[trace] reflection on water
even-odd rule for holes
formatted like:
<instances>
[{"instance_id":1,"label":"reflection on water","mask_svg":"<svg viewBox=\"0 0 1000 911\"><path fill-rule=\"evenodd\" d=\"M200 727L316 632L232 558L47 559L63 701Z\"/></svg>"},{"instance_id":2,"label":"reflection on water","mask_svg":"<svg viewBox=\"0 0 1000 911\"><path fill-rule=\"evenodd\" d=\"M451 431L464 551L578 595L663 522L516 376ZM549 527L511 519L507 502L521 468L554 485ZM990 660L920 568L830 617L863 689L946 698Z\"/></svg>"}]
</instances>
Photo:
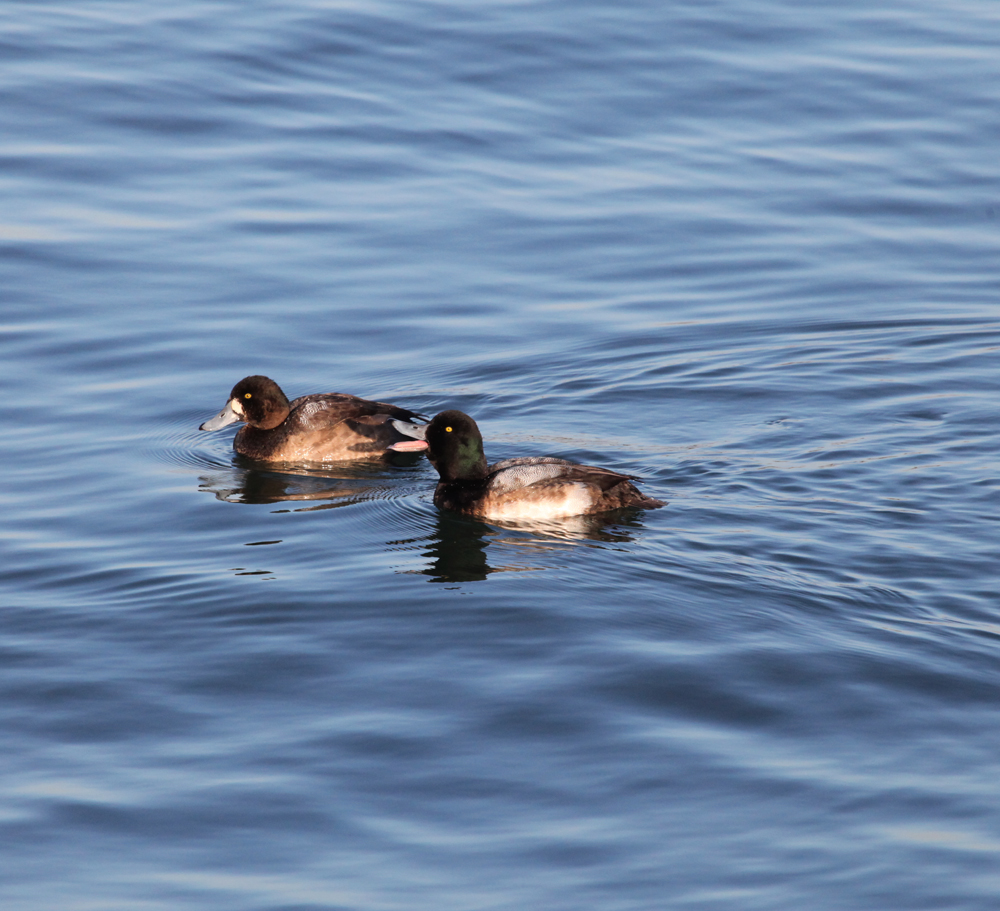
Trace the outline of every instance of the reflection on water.
<instances>
[{"instance_id":1,"label":"reflection on water","mask_svg":"<svg viewBox=\"0 0 1000 911\"><path fill-rule=\"evenodd\" d=\"M313 468L298 466L293 469L281 469L268 462L266 467L237 455L235 467L199 477L199 489L213 493L217 499L227 502L253 504L269 504L290 501L328 501L314 506L302 507L299 511L335 508L364 500L385 497L392 489L393 467L409 467L419 461L419 456L404 455L394 457L390 464L347 462Z\"/></svg>"},{"instance_id":2,"label":"reflection on water","mask_svg":"<svg viewBox=\"0 0 1000 911\"><path fill-rule=\"evenodd\" d=\"M513 568L491 566L487 560L487 550L489 539L495 532L489 525L471 518L438 512L432 533L413 539L391 543L407 548L419 548L423 557L430 560L425 567L411 572L431 576L430 582L456 583L480 581L485 580L488 574ZM517 567L522 572L536 567Z\"/></svg>"},{"instance_id":3,"label":"reflection on water","mask_svg":"<svg viewBox=\"0 0 1000 911\"><path fill-rule=\"evenodd\" d=\"M423 547L422 554L430 560L426 567L415 572L429 576L431 582L458 583L485 580L488 574L502 572L531 572L551 568L551 560L542 565L520 562L544 551L549 553L577 542L592 541L624 543L633 540L633 536L623 529L623 523L640 527L634 518L612 513L599 516L582 516L547 522L490 524L458 514L439 512L433 534L397 544ZM492 563L487 560L487 547L492 547Z\"/></svg>"},{"instance_id":4,"label":"reflection on water","mask_svg":"<svg viewBox=\"0 0 1000 911\"><path fill-rule=\"evenodd\" d=\"M345 479L339 482L332 479L308 476L298 476L276 472L234 470L200 477L199 489L213 493L218 499L226 502L252 504L268 504L289 501L330 501L303 509L324 509L347 505L364 497L370 490L364 483Z\"/></svg>"},{"instance_id":5,"label":"reflection on water","mask_svg":"<svg viewBox=\"0 0 1000 911\"><path fill-rule=\"evenodd\" d=\"M430 559L428 566L415 572L430 576L430 582L458 583L484 580L490 573L540 571L553 566L551 559L538 566L525 561L542 552L551 553L583 542L626 543L634 539L629 529L641 529L636 509L594 516L581 516L543 522L490 524L457 514L439 512L433 534L411 542L400 542L424 547L423 556ZM487 547L492 547L491 562L487 561Z\"/></svg>"}]
</instances>

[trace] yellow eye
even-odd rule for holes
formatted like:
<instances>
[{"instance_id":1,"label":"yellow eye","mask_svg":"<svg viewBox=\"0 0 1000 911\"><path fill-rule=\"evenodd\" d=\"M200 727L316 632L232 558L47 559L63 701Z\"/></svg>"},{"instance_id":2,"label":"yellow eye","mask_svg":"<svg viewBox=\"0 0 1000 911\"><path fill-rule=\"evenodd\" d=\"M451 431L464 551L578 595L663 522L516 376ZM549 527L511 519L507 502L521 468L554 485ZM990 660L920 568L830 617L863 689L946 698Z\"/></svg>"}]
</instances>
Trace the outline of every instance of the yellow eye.
<instances>
[{"instance_id":1,"label":"yellow eye","mask_svg":"<svg viewBox=\"0 0 1000 911\"><path fill-rule=\"evenodd\" d=\"M246 393L244 397L249 400L252 396L252 394L248 392L249 393Z\"/></svg>"},{"instance_id":2,"label":"yellow eye","mask_svg":"<svg viewBox=\"0 0 1000 911\"><path fill-rule=\"evenodd\" d=\"M445 428L446 432L452 432L452 427L448 426Z\"/></svg>"}]
</instances>

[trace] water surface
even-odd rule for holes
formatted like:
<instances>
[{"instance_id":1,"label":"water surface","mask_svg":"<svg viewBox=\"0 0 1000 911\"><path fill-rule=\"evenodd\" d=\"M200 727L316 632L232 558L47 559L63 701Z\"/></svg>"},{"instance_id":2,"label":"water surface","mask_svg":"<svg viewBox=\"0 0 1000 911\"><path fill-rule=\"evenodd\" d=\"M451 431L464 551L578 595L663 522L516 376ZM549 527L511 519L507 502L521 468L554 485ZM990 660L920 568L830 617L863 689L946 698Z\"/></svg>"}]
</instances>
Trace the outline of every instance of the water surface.
<instances>
[{"instance_id":1,"label":"water surface","mask_svg":"<svg viewBox=\"0 0 1000 911\"><path fill-rule=\"evenodd\" d=\"M12 911L206 908L215 911L450 909L987 909L1000 891L999 535L1000 268L998 130L1000 16L991 2L800 5L770 0L736 3L184 3L164 7L88 1L8 3L0 13L0 250L4 469L0 631L0 899ZM240 377L269 374L291 395L342 390L432 413L457 406L478 418L491 459L550 453L636 474L667 507L540 526L500 526L438 512L430 501L436 474L415 457L368 465L258 466L233 456L230 432L199 433Z\"/></svg>"}]
</instances>

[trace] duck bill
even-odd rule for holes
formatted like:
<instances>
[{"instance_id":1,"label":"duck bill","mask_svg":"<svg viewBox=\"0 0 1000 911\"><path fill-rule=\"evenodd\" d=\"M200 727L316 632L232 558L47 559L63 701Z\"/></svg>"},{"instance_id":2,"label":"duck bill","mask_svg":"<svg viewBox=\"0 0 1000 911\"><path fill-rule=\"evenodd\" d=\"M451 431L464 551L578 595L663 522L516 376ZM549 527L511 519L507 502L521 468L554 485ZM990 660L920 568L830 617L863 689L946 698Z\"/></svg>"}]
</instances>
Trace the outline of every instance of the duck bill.
<instances>
[{"instance_id":1,"label":"duck bill","mask_svg":"<svg viewBox=\"0 0 1000 911\"><path fill-rule=\"evenodd\" d=\"M417 452L429 449L428 443L424 440L406 440L392 444L386 448L390 450L398 452Z\"/></svg>"},{"instance_id":2,"label":"duck bill","mask_svg":"<svg viewBox=\"0 0 1000 911\"><path fill-rule=\"evenodd\" d=\"M426 441L426 424L421 425L395 419L391 422L397 431L410 438L390 445L389 450L400 452L417 452L427 450L429 447Z\"/></svg>"},{"instance_id":3,"label":"duck bill","mask_svg":"<svg viewBox=\"0 0 1000 911\"><path fill-rule=\"evenodd\" d=\"M201 424L199 429L203 431L212 431L220 429L241 420L241 415L236 412L233 408L232 401L229 401L219 414L212 418Z\"/></svg>"},{"instance_id":4,"label":"duck bill","mask_svg":"<svg viewBox=\"0 0 1000 911\"><path fill-rule=\"evenodd\" d=\"M415 440L422 441L426 440L427 424L418 424L397 419L393 419L392 423L396 430L400 433Z\"/></svg>"}]
</instances>

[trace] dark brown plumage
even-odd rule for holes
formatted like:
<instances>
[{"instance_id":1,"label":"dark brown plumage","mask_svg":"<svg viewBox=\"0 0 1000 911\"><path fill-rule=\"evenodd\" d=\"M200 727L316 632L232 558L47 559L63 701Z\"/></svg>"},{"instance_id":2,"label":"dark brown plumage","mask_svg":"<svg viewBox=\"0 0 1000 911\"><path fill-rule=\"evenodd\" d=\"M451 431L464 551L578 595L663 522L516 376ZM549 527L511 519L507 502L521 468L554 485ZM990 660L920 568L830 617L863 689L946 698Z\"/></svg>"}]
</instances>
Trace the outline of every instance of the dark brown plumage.
<instances>
[{"instance_id":1,"label":"dark brown plumage","mask_svg":"<svg viewBox=\"0 0 1000 911\"><path fill-rule=\"evenodd\" d=\"M224 409L215 417L201 425L201 430L216 430L238 421L244 422L232 441L235 452L255 460L290 462L333 461L381 457L391 444L407 439L392 424L393 419L411 421L423 418L419 414L390 404L372 401L341 393L312 394L289 401L277 383L265 376L249 376L235 385Z\"/></svg>"}]
</instances>

